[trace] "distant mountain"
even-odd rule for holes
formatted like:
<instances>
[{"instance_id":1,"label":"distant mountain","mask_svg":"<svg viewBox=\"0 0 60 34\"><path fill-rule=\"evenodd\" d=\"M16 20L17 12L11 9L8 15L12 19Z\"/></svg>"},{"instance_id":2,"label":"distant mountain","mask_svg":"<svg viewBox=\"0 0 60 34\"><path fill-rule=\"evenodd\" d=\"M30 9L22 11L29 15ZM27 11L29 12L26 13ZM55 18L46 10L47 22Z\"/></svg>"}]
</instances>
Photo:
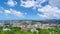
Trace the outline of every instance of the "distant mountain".
<instances>
[{"instance_id":1,"label":"distant mountain","mask_svg":"<svg viewBox=\"0 0 60 34\"><path fill-rule=\"evenodd\" d=\"M60 19L51 19L47 20L44 20L44 22L53 23L60 23Z\"/></svg>"},{"instance_id":2,"label":"distant mountain","mask_svg":"<svg viewBox=\"0 0 60 34\"><path fill-rule=\"evenodd\" d=\"M9 23L16 22L23 22L27 21L31 22L29 21L35 22L46 23L59 23L60 25L60 19L48 19L46 20L0 20L0 24L1 23L5 22L3 23L7 23L11 22Z\"/></svg>"}]
</instances>

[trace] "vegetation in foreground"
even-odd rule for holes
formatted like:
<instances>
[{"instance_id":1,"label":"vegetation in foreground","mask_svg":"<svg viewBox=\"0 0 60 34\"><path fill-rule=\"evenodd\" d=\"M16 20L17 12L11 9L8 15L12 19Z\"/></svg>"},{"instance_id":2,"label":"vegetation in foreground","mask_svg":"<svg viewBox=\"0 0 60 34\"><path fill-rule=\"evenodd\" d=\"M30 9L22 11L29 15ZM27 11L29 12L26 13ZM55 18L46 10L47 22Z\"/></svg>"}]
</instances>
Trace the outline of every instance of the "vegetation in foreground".
<instances>
[{"instance_id":1,"label":"vegetation in foreground","mask_svg":"<svg viewBox=\"0 0 60 34\"><path fill-rule=\"evenodd\" d=\"M37 31L38 29L38 33L34 31L35 32L31 32L30 30L23 30L20 28L16 27L12 27L11 30L8 30L4 31L3 32L2 27L0 27L0 34L60 34L60 29L55 28L51 29L44 29L36 28Z\"/></svg>"}]
</instances>

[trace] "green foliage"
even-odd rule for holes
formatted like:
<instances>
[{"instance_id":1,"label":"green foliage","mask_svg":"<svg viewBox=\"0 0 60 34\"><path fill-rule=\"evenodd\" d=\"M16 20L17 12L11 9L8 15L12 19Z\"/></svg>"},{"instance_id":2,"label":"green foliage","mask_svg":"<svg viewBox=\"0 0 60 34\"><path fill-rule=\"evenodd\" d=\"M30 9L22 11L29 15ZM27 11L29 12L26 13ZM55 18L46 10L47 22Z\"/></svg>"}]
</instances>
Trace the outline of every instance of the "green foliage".
<instances>
[{"instance_id":1,"label":"green foliage","mask_svg":"<svg viewBox=\"0 0 60 34\"><path fill-rule=\"evenodd\" d=\"M3 28L2 25L1 27L0 25L0 32Z\"/></svg>"},{"instance_id":2,"label":"green foliage","mask_svg":"<svg viewBox=\"0 0 60 34\"><path fill-rule=\"evenodd\" d=\"M0 30L0 34L36 34L37 32L36 31L32 32L29 30L23 31L25 30L21 30L21 28L17 27L12 27L11 30L5 30L7 31ZM56 28L50 29L44 29L36 28L37 31L38 29L38 34L60 34L60 29ZM1 30L3 28L1 27L0 27Z\"/></svg>"}]
</instances>

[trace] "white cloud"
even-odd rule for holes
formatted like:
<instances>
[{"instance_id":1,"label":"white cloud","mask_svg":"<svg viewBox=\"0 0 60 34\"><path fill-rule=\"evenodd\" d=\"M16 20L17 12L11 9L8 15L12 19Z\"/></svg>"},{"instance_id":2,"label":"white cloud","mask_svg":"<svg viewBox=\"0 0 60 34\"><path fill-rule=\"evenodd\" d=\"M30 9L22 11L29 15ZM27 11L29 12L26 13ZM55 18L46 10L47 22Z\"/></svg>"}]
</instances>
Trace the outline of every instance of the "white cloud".
<instances>
[{"instance_id":1,"label":"white cloud","mask_svg":"<svg viewBox=\"0 0 60 34\"><path fill-rule=\"evenodd\" d=\"M44 18L48 18L48 16L47 15L43 15L38 13L37 15L40 17Z\"/></svg>"},{"instance_id":2,"label":"white cloud","mask_svg":"<svg viewBox=\"0 0 60 34\"><path fill-rule=\"evenodd\" d=\"M40 8L39 7L38 11L44 13L42 14L37 14L38 16L49 19L58 18L60 18L60 9L59 8L48 5L44 6L46 7Z\"/></svg>"},{"instance_id":3,"label":"white cloud","mask_svg":"<svg viewBox=\"0 0 60 34\"><path fill-rule=\"evenodd\" d=\"M12 12L8 10L5 10L6 15L7 14L10 14Z\"/></svg>"},{"instance_id":4,"label":"white cloud","mask_svg":"<svg viewBox=\"0 0 60 34\"><path fill-rule=\"evenodd\" d=\"M60 0L49 0L49 3L51 6L60 7Z\"/></svg>"},{"instance_id":5,"label":"white cloud","mask_svg":"<svg viewBox=\"0 0 60 34\"><path fill-rule=\"evenodd\" d=\"M22 13L22 12L11 9L9 10L4 10L4 13L8 15L9 14L20 17L24 17L25 15L25 13Z\"/></svg>"},{"instance_id":6,"label":"white cloud","mask_svg":"<svg viewBox=\"0 0 60 34\"><path fill-rule=\"evenodd\" d=\"M16 1L12 0L8 0L7 3L9 6L13 7L18 3Z\"/></svg>"},{"instance_id":7,"label":"white cloud","mask_svg":"<svg viewBox=\"0 0 60 34\"><path fill-rule=\"evenodd\" d=\"M22 6L26 8L30 8L31 7L35 8L38 7L42 7L41 4L42 3L43 3L47 0L35 0L37 1L33 0L27 0L25 1L21 0L21 5L19 6Z\"/></svg>"},{"instance_id":8,"label":"white cloud","mask_svg":"<svg viewBox=\"0 0 60 34\"><path fill-rule=\"evenodd\" d=\"M9 10L2 8L4 7L0 7L0 14L2 14L7 15L5 16L12 15L20 18L24 18L27 13L19 11L12 9L7 9Z\"/></svg>"},{"instance_id":9,"label":"white cloud","mask_svg":"<svg viewBox=\"0 0 60 34\"><path fill-rule=\"evenodd\" d=\"M21 1L21 6L29 8L34 6L36 2L32 0L33 1L28 0L25 2L26 1Z\"/></svg>"}]
</instances>

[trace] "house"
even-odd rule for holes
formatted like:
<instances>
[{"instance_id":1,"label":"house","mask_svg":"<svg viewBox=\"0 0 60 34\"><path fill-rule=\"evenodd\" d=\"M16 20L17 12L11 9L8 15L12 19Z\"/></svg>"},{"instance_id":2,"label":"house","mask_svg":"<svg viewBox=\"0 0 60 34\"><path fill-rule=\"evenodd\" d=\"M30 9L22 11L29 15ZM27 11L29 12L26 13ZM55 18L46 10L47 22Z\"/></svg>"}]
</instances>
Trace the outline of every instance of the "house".
<instances>
[{"instance_id":1,"label":"house","mask_svg":"<svg viewBox=\"0 0 60 34\"><path fill-rule=\"evenodd\" d=\"M53 28L57 27L57 24L53 23L51 23L50 25L49 23L49 28Z\"/></svg>"},{"instance_id":2,"label":"house","mask_svg":"<svg viewBox=\"0 0 60 34\"><path fill-rule=\"evenodd\" d=\"M42 24L41 28L44 29L48 29L49 28L49 24Z\"/></svg>"}]
</instances>

